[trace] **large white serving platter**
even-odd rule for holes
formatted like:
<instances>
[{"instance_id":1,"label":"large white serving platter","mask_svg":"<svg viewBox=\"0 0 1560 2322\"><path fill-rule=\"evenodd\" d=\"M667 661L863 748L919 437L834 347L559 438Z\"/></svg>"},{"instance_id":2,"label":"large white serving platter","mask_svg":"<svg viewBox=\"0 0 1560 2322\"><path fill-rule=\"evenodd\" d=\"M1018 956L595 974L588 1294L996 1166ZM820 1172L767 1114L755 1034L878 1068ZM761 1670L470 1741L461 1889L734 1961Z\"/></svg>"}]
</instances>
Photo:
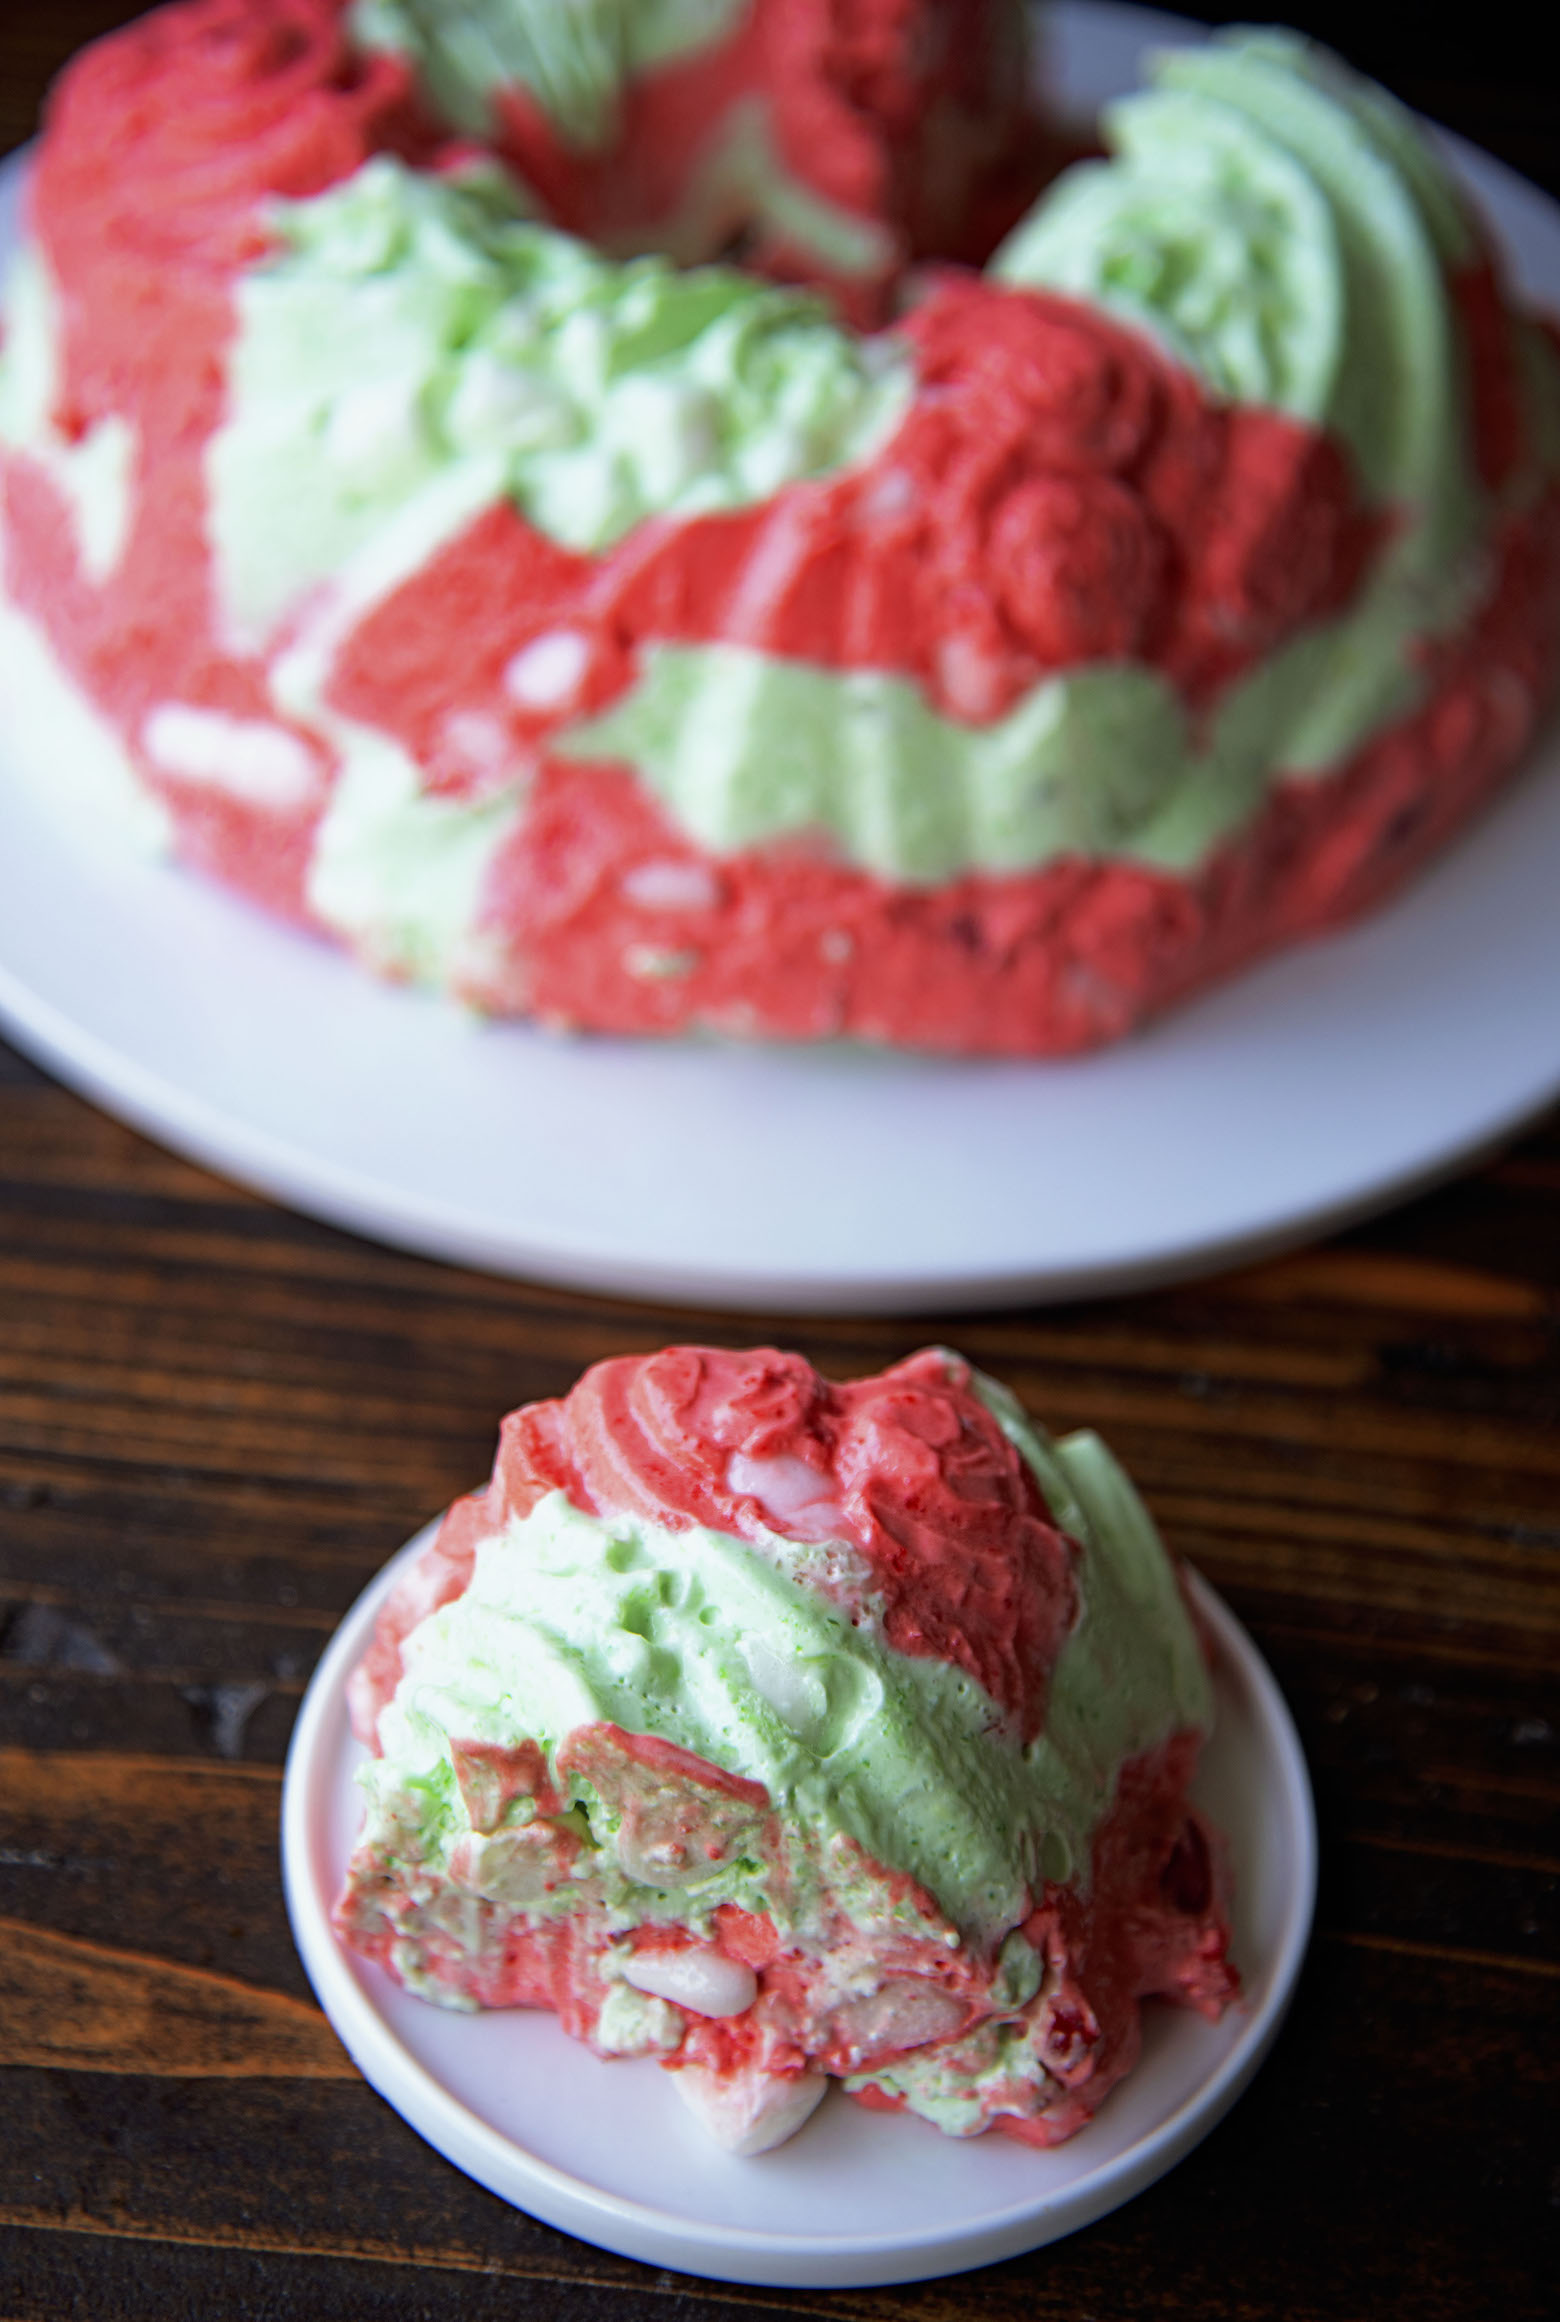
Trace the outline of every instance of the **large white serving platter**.
<instances>
[{"instance_id":1,"label":"large white serving platter","mask_svg":"<svg viewBox=\"0 0 1560 2322\"><path fill-rule=\"evenodd\" d=\"M1371 921L1269 964L1110 1053L1061 1065L943 1062L862 1052L563 1040L523 1026L479 1024L427 996L377 986L345 960L170 867L89 848L39 787L63 752L6 715L5 645L0 641L0 1016L18 1041L87 1094L171 1146L331 1222L434 1256L595 1289L739 1308L884 1312L1101 1293L1172 1279L1271 1251L1393 1201L1477 1155L1560 1094L1560 746L1551 739L1521 783L1410 893ZM1196 28L1127 8L1062 6L1051 16L1051 77L1080 108L1131 82L1140 47ZM1456 159L1496 220L1522 283L1560 307L1560 210L1496 163L1458 145ZM0 240L14 233L15 174L6 185Z\"/></svg>"},{"instance_id":2,"label":"large white serving platter","mask_svg":"<svg viewBox=\"0 0 1560 2322\"><path fill-rule=\"evenodd\" d=\"M284 1786L282 1845L288 1903L300 1952L326 2014L368 2080L423 2136L470 2176L548 2223L632 2258L721 2279L786 2286L877 2285L967 2269L1033 2249L1097 2219L1158 2179L1212 2129L1249 2082L1276 2035L1299 1971L1313 1911L1316 1869L1315 1820L1305 1761L1281 1694L1247 1633L1203 1582L1193 1583L1216 1644L1217 1721L1194 1794L1229 1838L1235 1884L1234 1947L1245 1995L1217 2026L1165 2005L1148 2006L1142 2058L1087 2128L1062 2149L1036 2153L996 2135L955 2143L914 2118L867 2113L834 2091L796 2139L759 2159L735 2159L710 2143L655 2062L602 2062L562 2034L552 2016L524 2010L458 2016L416 1999L339 1945L328 1920L361 1815L354 1773L365 1754L350 1736L343 1689L397 1573L426 1543L432 1528L406 1547L356 1604L317 1667L294 1730Z\"/></svg>"}]
</instances>

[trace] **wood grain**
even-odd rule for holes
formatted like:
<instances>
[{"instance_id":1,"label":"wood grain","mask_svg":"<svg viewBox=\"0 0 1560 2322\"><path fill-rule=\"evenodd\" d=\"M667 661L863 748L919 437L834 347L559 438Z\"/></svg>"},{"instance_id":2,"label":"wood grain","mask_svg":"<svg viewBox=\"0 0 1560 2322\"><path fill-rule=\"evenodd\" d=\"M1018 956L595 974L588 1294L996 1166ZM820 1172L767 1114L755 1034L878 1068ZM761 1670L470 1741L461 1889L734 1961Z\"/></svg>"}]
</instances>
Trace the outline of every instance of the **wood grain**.
<instances>
[{"instance_id":1,"label":"wood grain","mask_svg":"<svg viewBox=\"0 0 1560 2322\"><path fill-rule=\"evenodd\" d=\"M174 2316L373 2322L825 2316L872 2322L1181 2322L1476 2322L1547 2317L1560 2267L1555 2078L1560 2029L1560 1119L1457 1183L1322 1246L1201 1284L1088 1306L884 1320L720 1316L589 1298L422 1262L294 1217L157 1149L0 1047L0 2103L0 2322L160 2322ZM1056 1426L1099 1425L1135 1472L1164 1527L1252 1627L1296 1712L1318 1793L1324 1867L1316 1937L1287 2031L1236 2112L1170 2178L1084 2233L1011 2265L889 2292L791 2293L739 2289L646 2269L573 2242L490 2197L427 2149L360 2081L314 2004L285 1923L276 1857L281 1767L302 1687L341 1613L404 1537L487 1470L499 1415L519 1401L564 1390L587 1361L687 1337L791 1342L837 1376L875 1367L932 1338L961 1346ZM1526 66L1514 10L1439 22L1366 9L1307 16L1403 91L1552 185L1560 184L1560 97ZM0 7L0 147L28 134L47 73L87 34L134 11L111 0Z\"/></svg>"},{"instance_id":2,"label":"wood grain","mask_svg":"<svg viewBox=\"0 0 1560 2322\"><path fill-rule=\"evenodd\" d=\"M0 1918L0 2048L9 2066L189 2078L355 2079L357 2071L314 2007L284 1995L262 1991L237 1979L47 1932L15 1919Z\"/></svg>"}]
</instances>

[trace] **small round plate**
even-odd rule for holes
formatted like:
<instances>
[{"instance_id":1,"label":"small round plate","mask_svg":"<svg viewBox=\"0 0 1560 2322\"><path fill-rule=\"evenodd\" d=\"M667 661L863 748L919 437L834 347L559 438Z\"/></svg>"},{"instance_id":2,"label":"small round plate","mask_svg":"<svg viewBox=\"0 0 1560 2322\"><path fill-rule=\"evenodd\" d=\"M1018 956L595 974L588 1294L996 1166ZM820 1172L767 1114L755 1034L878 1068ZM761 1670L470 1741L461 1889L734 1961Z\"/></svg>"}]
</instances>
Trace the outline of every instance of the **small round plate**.
<instances>
[{"instance_id":1,"label":"small round plate","mask_svg":"<svg viewBox=\"0 0 1560 2322\"><path fill-rule=\"evenodd\" d=\"M1251 2079L1277 2032L1299 1971L1313 1910L1316 1864L1314 1812L1304 1758L1284 1701L1249 1636L1205 1583L1193 1583L1216 1644L1217 1719L1194 1794L1229 1839L1235 1884L1234 1935L1245 1995L1217 2026L1168 2005L1147 2007L1142 2059L1086 2128L1061 2149L1037 2153L996 2135L956 2143L915 2118L869 2113L834 2091L796 2139L759 2159L735 2159L710 2143L655 2063L598 2060L537 2010L455 2015L416 1999L340 1945L328 1920L360 1819L354 1772L364 1755L349 1730L343 1687L399 1570L432 1536L425 1532L361 1596L321 1660L298 1718L286 1770L282 1848L288 1904L303 1961L328 2017L367 2079L407 2121L462 2170L533 2215L588 2241L651 2264L733 2281L781 2286L865 2286L907 2281L988 2264L1059 2238L1117 2207L1166 2172L1214 2126Z\"/></svg>"},{"instance_id":2,"label":"small round plate","mask_svg":"<svg viewBox=\"0 0 1560 2322\"><path fill-rule=\"evenodd\" d=\"M51 801L61 774L103 745L79 704L52 707L33 734L18 682L24 649L0 634L0 1023L71 1084L173 1148L330 1222L431 1256L614 1294L772 1312L895 1312L1117 1293L1240 1263L1346 1223L1470 1161L1560 1094L1560 920L1552 892L1560 845L1560 743L1551 735L1525 776L1410 892L1362 924L1277 957L1109 1051L1061 1065L951 1060L865 1051L556 1038L522 1023L479 1025L430 995L379 985L347 959L174 867L91 850ZM1140 50L1201 31L1142 9L1065 3L1046 11L1047 79L1079 114L1133 83ZM1493 218L1516 276L1531 296L1560 305L1560 211L1510 172L1454 140L1451 156ZM16 229L17 175L0 175L0 262Z\"/></svg>"}]
</instances>

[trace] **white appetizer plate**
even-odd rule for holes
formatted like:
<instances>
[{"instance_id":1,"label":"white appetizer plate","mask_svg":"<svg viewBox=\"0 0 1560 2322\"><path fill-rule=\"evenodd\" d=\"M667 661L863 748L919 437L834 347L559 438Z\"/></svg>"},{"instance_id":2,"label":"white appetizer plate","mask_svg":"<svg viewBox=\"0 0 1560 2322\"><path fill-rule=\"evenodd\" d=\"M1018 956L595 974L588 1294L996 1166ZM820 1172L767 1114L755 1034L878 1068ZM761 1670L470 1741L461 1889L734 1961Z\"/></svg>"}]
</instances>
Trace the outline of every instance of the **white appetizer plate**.
<instances>
[{"instance_id":1,"label":"white appetizer plate","mask_svg":"<svg viewBox=\"0 0 1560 2322\"><path fill-rule=\"evenodd\" d=\"M467 2174L544 2221L631 2258L715 2278L781 2286L856 2286L904 2281L981 2266L1055 2240L1115 2208L1165 2173L1211 2130L1248 2083L1276 2035L1300 1968L1313 1908L1316 1864L1314 1812L1304 1759L1283 1699L1250 1638L1205 1583L1195 1589L1216 1641L1218 1721L1194 1793L1229 1838L1235 1883L1234 1946L1245 1995L1217 2026L1165 2005L1147 2007L1142 2059L1083 2132L1055 2152L1033 2152L997 2135L956 2143L914 2118L867 2113L835 2091L792 2142L755 2160L730 2157L709 2141L654 2062L603 2062L564 2036L551 2016L527 2009L458 2016L416 1999L339 1945L328 1920L361 1815L353 1771L365 1755L350 1735L343 1689L397 1573L432 1534L414 1540L362 1595L321 1660L297 1720L285 1778L282 1845L288 1903L301 1956L327 2015L368 2081L426 2138Z\"/></svg>"},{"instance_id":2,"label":"white appetizer plate","mask_svg":"<svg viewBox=\"0 0 1560 2322\"><path fill-rule=\"evenodd\" d=\"M1560 1092L1559 744L1552 741L1517 787L1409 894L1368 923L1269 963L1112 1052L1062 1065L943 1062L842 1049L801 1051L558 1039L520 1025L481 1025L424 996L377 986L344 959L170 867L88 850L37 785L63 754L57 737L43 765L6 700L5 644L0 639L0 1016L21 1043L85 1093L171 1146L330 1222L437 1257L610 1292L779 1311L902 1311L1131 1289L1237 1262L1328 1229L1411 1192L1496 1143ZM1051 82L1080 110L1133 81L1139 49L1197 28L1129 8L1060 6L1051 16ZM1491 213L1526 288L1560 307L1560 210L1499 165L1459 145L1454 157Z\"/></svg>"}]
</instances>

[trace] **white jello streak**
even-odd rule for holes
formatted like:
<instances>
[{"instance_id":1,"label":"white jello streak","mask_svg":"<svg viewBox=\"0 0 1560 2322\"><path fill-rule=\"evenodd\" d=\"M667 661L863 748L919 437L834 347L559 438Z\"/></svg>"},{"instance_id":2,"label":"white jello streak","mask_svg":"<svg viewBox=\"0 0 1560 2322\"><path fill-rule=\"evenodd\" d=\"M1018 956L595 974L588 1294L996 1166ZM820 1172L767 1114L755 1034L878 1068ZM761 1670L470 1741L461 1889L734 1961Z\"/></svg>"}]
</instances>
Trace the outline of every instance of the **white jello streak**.
<instances>
[{"instance_id":1,"label":"white jello streak","mask_svg":"<svg viewBox=\"0 0 1560 2322\"><path fill-rule=\"evenodd\" d=\"M136 437L130 423L117 413L106 416L76 442L62 437L53 423L60 368L58 297L47 264L35 246L24 243L14 262L6 286L0 332L0 440L40 462L64 497L71 512L82 571L94 585L101 586L116 569L124 550L130 526Z\"/></svg>"},{"instance_id":2,"label":"white jello streak","mask_svg":"<svg viewBox=\"0 0 1560 2322\"><path fill-rule=\"evenodd\" d=\"M242 719L225 712L168 701L152 709L141 729L141 748L156 768L174 778L220 791L255 806L284 810L307 802L319 785L321 768L301 738L264 720Z\"/></svg>"},{"instance_id":3,"label":"white jello streak","mask_svg":"<svg viewBox=\"0 0 1560 2322\"><path fill-rule=\"evenodd\" d=\"M89 702L62 668L40 627L0 597L0 717L4 722L10 757L40 807L107 862L117 862L127 854L152 857L170 850L171 827L165 810L141 782L121 736Z\"/></svg>"},{"instance_id":4,"label":"white jello streak","mask_svg":"<svg viewBox=\"0 0 1560 2322\"><path fill-rule=\"evenodd\" d=\"M490 769L481 799L470 802L425 795L422 772L406 750L388 734L342 715L326 698L340 647L354 629L498 497L503 471L497 458L473 457L438 474L347 564L271 671L271 692L280 709L321 731L339 753L340 772L318 835L306 885L310 905L322 919L378 965L426 982L456 979L475 930L488 872L520 812L516 793L525 771L517 762L509 785L495 787L496 768Z\"/></svg>"}]
</instances>

